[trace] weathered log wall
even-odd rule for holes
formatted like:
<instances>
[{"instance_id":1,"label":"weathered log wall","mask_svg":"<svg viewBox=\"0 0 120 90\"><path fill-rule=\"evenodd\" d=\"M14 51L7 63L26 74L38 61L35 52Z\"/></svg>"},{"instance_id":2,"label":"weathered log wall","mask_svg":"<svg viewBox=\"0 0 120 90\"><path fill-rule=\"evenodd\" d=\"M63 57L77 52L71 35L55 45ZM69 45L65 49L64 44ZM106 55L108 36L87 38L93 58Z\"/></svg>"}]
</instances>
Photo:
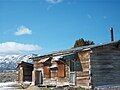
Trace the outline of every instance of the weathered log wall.
<instances>
[{"instance_id":1,"label":"weathered log wall","mask_svg":"<svg viewBox=\"0 0 120 90\"><path fill-rule=\"evenodd\" d=\"M77 72L76 79L76 85L79 86L83 87L90 88L90 81L91 83L90 72L91 72L90 69L90 51L82 51L84 52L80 52L78 55L80 62L82 66L82 71Z\"/></svg>"},{"instance_id":2,"label":"weathered log wall","mask_svg":"<svg viewBox=\"0 0 120 90\"><path fill-rule=\"evenodd\" d=\"M19 83L23 83L25 81L32 81L32 77L33 65L29 63L23 62L22 62L18 65L17 70L18 68L18 81Z\"/></svg>"},{"instance_id":3,"label":"weathered log wall","mask_svg":"<svg viewBox=\"0 0 120 90\"><path fill-rule=\"evenodd\" d=\"M63 76L62 74L64 74L61 72L63 71L62 69L60 73L59 69L55 70L57 71L53 70L52 71L51 69L49 74L51 75L48 77L46 77L46 72L47 70L44 71L44 69L46 67L48 67L45 69L49 68L50 69L50 66L49 65L47 66L44 66L43 63L39 63L41 62L39 61L43 59L39 59L35 61L34 62L34 72L32 73L35 74L34 76L33 74L33 77L35 79L31 80L34 82L32 83L39 84L39 80L38 82L39 76L38 77L35 72L38 71L39 71L43 70L42 72L43 76L43 85L54 85L58 86L56 85L60 86L64 85L62 86L67 85L68 85L69 79L69 66L68 65L64 65L65 73L64 71L65 75ZM56 62L56 66L59 66L58 62L57 64ZM62 75L62 78L59 74L62 73L61 76ZM59 73L58 72L59 70Z\"/></svg>"},{"instance_id":4,"label":"weathered log wall","mask_svg":"<svg viewBox=\"0 0 120 90\"><path fill-rule=\"evenodd\" d=\"M35 61L34 62L34 68L37 69L42 67L44 65L40 63L39 64L39 59Z\"/></svg>"},{"instance_id":5,"label":"weathered log wall","mask_svg":"<svg viewBox=\"0 0 120 90\"><path fill-rule=\"evenodd\" d=\"M120 85L120 49L116 49L112 47L103 47L99 48L96 48L94 49L92 54L91 55L91 59L90 57L91 63L91 68L92 82L93 86L109 85L116 85L114 84Z\"/></svg>"}]
</instances>

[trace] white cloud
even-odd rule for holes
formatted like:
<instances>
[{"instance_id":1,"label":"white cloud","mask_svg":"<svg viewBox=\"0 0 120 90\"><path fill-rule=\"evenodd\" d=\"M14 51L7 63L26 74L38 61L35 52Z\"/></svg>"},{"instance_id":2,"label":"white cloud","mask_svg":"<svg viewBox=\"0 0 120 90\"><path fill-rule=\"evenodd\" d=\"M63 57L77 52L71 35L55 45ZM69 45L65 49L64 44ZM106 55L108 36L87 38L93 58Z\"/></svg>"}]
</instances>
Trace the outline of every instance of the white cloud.
<instances>
[{"instance_id":1,"label":"white cloud","mask_svg":"<svg viewBox=\"0 0 120 90\"><path fill-rule=\"evenodd\" d=\"M49 3L54 4L60 3L64 0L45 0Z\"/></svg>"},{"instance_id":2,"label":"white cloud","mask_svg":"<svg viewBox=\"0 0 120 90\"><path fill-rule=\"evenodd\" d=\"M47 7L47 11L48 11L54 6L50 5Z\"/></svg>"},{"instance_id":3,"label":"white cloud","mask_svg":"<svg viewBox=\"0 0 120 90\"><path fill-rule=\"evenodd\" d=\"M21 27L18 27L16 32L13 34L20 36L18 35L23 35L28 34L28 35L32 34L32 30L31 30L28 28L24 26L19 26Z\"/></svg>"},{"instance_id":4,"label":"white cloud","mask_svg":"<svg viewBox=\"0 0 120 90\"><path fill-rule=\"evenodd\" d=\"M89 13L87 16L90 20L92 17Z\"/></svg>"},{"instance_id":5,"label":"white cloud","mask_svg":"<svg viewBox=\"0 0 120 90\"><path fill-rule=\"evenodd\" d=\"M103 16L103 19L107 19L107 16Z\"/></svg>"},{"instance_id":6,"label":"white cloud","mask_svg":"<svg viewBox=\"0 0 120 90\"><path fill-rule=\"evenodd\" d=\"M0 46L0 54L15 54L16 52L16 54L28 52L32 52L41 50L41 47L37 45L29 44L25 44L13 42L4 42L6 43L1 43Z\"/></svg>"}]
</instances>

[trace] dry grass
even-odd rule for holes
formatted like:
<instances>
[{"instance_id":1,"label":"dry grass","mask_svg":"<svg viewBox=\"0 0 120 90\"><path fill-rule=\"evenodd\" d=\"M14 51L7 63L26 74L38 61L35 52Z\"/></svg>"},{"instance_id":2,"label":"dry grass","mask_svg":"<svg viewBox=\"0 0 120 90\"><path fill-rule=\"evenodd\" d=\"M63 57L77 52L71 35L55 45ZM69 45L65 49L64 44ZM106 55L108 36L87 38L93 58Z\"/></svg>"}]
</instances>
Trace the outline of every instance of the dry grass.
<instances>
[{"instance_id":1,"label":"dry grass","mask_svg":"<svg viewBox=\"0 0 120 90\"><path fill-rule=\"evenodd\" d=\"M15 72L7 72L5 73L0 73L0 82L12 82L16 81L17 75Z\"/></svg>"}]
</instances>

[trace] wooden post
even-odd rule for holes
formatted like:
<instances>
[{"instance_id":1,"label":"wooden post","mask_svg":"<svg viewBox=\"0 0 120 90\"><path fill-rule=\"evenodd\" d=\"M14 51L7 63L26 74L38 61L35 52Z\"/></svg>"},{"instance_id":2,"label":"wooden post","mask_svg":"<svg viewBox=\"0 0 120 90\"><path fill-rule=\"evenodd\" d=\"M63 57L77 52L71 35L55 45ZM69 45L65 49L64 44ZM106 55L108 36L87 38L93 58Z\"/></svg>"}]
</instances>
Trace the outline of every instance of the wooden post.
<instances>
[{"instance_id":1,"label":"wooden post","mask_svg":"<svg viewBox=\"0 0 120 90\"><path fill-rule=\"evenodd\" d=\"M35 85L35 70L33 70L32 73L32 85Z\"/></svg>"},{"instance_id":2,"label":"wooden post","mask_svg":"<svg viewBox=\"0 0 120 90\"><path fill-rule=\"evenodd\" d=\"M23 67L20 67L20 78L19 76L20 80L20 83L23 84Z\"/></svg>"}]
</instances>

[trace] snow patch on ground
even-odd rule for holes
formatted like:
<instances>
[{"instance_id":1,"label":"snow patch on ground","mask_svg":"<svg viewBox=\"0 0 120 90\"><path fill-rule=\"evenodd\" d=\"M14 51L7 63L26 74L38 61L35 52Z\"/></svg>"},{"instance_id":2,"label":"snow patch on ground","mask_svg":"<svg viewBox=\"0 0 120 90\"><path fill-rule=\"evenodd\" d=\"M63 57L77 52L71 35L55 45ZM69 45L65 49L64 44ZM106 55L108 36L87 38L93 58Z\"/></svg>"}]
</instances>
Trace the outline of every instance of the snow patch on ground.
<instances>
[{"instance_id":1,"label":"snow patch on ground","mask_svg":"<svg viewBox=\"0 0 120 90\"><path fill-rule=\"evenodd\" d=\"M13 85L18 84L15 82L7 82L5 83L0 83L0 87L12 86Z\"/></svg>"}]
</instances>

